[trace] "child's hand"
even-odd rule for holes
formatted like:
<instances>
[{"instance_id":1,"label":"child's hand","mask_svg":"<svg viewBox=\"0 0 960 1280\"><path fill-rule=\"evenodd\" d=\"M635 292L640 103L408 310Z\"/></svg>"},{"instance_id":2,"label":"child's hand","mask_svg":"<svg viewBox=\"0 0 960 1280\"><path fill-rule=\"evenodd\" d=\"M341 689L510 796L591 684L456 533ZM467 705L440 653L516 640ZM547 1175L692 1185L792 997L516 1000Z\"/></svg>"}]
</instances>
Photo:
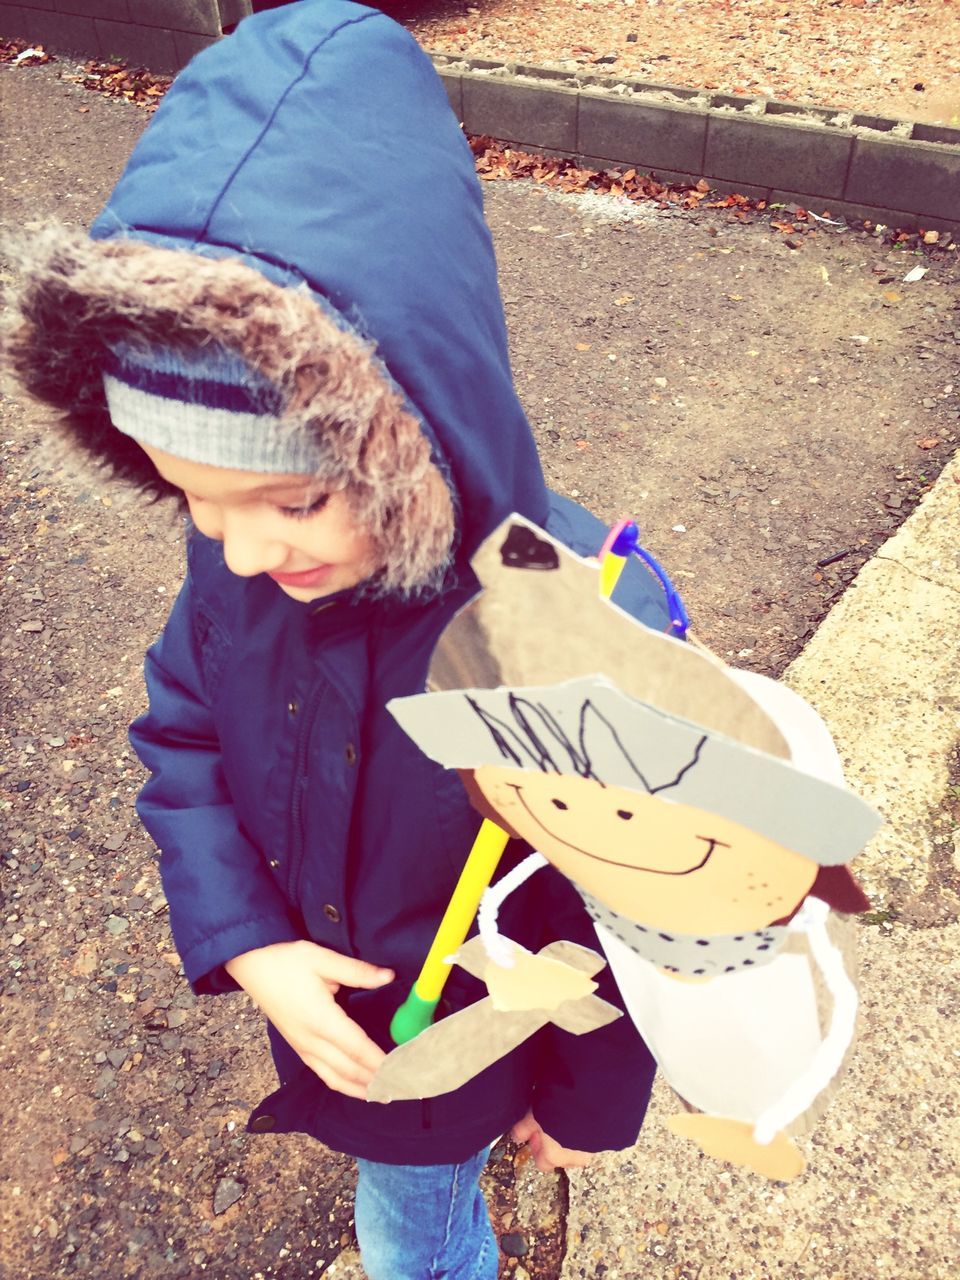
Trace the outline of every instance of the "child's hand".
<instances>
[{"instance_id":1,"label":"child's hand","mask_svg":"<svg viewBox=\"0 0 960 1280\"><path fill-rule=\"evenodd\" d=\"M306 940L271 945L241 954L224 965L232 977L247 992L288 1043L329 1088L355 1098L365 1099L366 1087L385 1054L337 1004L333 997L341 985L358 988L377 988L393 980L393 972L338 953Z\"/></svg>"},{"instance_id":2,"label":"child's hand","mask_svg":"<svg viewBox=\"0 0 960 1280\"><path fill-rule=\"evenodd\" d=\"M528 1111L524 1118L512 1127L511 1136L518 1144L526 1144L535 1162L537 1169L543 1172L550 1172L560 1168L575 1168L588 1166L592 1158L592 1153L564 1148L543 1131L535 1119L532 1111Z\"/></svg>"}]
</instances>

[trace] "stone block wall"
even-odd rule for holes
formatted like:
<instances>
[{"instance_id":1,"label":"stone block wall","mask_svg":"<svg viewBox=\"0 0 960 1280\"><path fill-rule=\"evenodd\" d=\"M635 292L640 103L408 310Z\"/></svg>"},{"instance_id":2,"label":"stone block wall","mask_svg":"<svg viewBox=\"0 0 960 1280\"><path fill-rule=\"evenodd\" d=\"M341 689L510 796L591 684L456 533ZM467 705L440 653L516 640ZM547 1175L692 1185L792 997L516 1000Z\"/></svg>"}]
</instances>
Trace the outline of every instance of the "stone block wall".
<instances>
[{"instance_id":1,"label":"stone block wall","mask_svg":"<svg viewBox=\"0 0 960 1280\"><path fill-rule=\"evenodd\" d=\"M668 181L695 182L704 178L712 189L779 204L792 204L897 227L960 232L960 129L820 107L583 74L558 69L432 55L454 110L468 133L486 135L526 150L575 158L590 167L630 167Z\"/></svg>"},{"instance_id":2,"label":"stone block wall","mask_svg":"<svg viewBox=\"0 0 960 1280\"><path fill-rule=\"evenodd\" d=\"M960 129L813 106L584 74L574 76L566 70L433 54L434 61L458 119L469 134L484 134L528 150L571 157L592 167L628 166L668 181L691 182L705 179L712 188L778 204L792 204L898 227L960 232ZM280 6L286 0L0 0L0 36L21 36L55 51L123 61L172 74L251 12Z\"/></svg>"}]
</instances>

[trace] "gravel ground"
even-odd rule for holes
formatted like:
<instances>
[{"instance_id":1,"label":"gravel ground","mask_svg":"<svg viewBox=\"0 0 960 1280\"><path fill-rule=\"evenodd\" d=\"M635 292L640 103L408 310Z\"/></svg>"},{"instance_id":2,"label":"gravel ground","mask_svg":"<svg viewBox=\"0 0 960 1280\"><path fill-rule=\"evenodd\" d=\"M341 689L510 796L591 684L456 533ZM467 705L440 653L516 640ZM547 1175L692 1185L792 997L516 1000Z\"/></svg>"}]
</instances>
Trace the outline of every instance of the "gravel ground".
<instances>
[{"instance_id":1,"label":"gravel ground","mask_svg":"<svg viewBox=\"0 0 960 1280\"><path fill-rule=\"evenodd\" d=\"M427 49L475 57L553 65L596 74L841 107L957 126L960 122L960 46L956 6L948 0L665 0L488 0L475 5L463 0L393 0L383 7L403 21Z\"/></svg>"},{"instance_id":2,"label":"gravel ground","mask_svg":"<svg viewBox=\"0 0 960 1280\"><path fill-rule=\"evenodd\" d=\"M153 851L131 812L140 772L126 745L125 726L142 705L140 657L163 622L181 571L180 530L171 518L52 459L37 419L0 399L4 463L2 507L4 738L0 783L4 819L1 1038L7 1109L0 1172L5 1263L11 1277L106 1276L178 1280L208 1272L223 1280L317 1275L351 1242L349 1162L297 1139L249 1138L241 1132L248 1107L273 1086L258 1021L241 997L196 1002L185 988L170 939ZM910 510L960 435L960 322L957 251L830 229L796 232L796 250L764 220L739 219L718 211L663 213L598 199L562 201L529 184L486 183L488 213L499 253L518 387L537 430L550 482L606 515L637 511L651 544L679 580L701 632L715 648L761 670L777 672L792 658L857 567ZM82 224L96 212L146 120L144 113L62 81L58 65L0 72L7 127L0 152L5 222L22 227L53 213ZM563 1205L556 1182L555 1212L510 1247L529 1251L504 1270L544 1280L557 1276ZM490 1178L501 1235L522 1235L513 1154L505 1150ZM929 272L917 286L901 283L907 268L922 262Z\"/></svg>"}]
</instances>

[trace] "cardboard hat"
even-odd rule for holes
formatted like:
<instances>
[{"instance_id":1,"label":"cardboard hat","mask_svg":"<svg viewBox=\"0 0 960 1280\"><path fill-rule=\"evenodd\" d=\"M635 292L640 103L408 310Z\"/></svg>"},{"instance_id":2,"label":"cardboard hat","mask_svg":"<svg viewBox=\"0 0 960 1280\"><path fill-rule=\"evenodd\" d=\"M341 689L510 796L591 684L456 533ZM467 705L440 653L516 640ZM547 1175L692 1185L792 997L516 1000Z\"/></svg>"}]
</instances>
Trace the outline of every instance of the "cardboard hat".
<instances>
[{"instance_id":1,"label":"cardboard hat","mask_svg":"<svg viewBox=\"0 0 960 1280\"><path fill-rule=\"evenodd\" d=\"M774 755L789 758L790 750L775 722L744 687L730 677L729 669L709 651L643 624L614 601L599 596L599 562L579 556L525 518L515 514L507 518L479 547L470 563L483 588L448 624L435 648L427 684L431 690L516 688L557 684L601 671L629 696ZM636 562L629 563L619 586L631 597L631 608L643 607L663 590Z\"/></svg>"},{"instance_id":2,"label":"cardboard hat","mask_svg":"<svg viewBox=\"0 0 960 1280\"><path fill-rule=\"evenodd\" d=\"M454 690L394 699L387 706L403 729L429 757L446 767L468 770L493 765L590 779L720 815L822 865L837 866L855 856L881 823L877 811L846 788L830 783L788 762L630 697L599 673L551 686Z\"/></svg>"}]
</instances>

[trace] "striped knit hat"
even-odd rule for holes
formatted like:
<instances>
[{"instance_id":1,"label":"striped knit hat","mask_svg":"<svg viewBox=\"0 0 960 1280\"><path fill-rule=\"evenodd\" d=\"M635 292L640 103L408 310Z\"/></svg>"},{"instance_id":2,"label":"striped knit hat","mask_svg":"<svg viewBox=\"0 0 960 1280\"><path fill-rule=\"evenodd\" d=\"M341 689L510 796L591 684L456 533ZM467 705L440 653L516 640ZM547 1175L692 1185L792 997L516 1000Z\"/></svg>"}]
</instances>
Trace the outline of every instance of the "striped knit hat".
<instances>
[{"instance_id":1,"label":"striped knit hat","mask_svg":"<svg viewBox=\"0 0 960 1280\"><path fill-rule=\"evenodd\" d=\"M297 422L283 416L283 397L279 389L250 367L240 356L215 343L193 351L158 348L144 349L123 345L113 348L104 369L103 383L111 420L118 430L140 443L188 461L220 467L264 473L315 474L322 470L323 452L317 440Z\"/></svg>"}]
</instances>

